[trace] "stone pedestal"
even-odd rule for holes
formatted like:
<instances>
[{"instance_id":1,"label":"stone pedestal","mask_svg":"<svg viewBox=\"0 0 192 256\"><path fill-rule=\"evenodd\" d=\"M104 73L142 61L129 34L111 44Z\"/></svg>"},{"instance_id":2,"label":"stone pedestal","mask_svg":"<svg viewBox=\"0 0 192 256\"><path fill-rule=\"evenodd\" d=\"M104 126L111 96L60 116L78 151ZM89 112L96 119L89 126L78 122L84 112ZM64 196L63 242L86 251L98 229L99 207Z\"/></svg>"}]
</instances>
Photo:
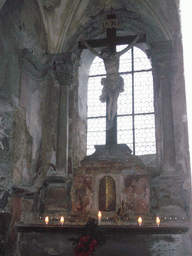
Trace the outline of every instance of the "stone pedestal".
<instances>
[{"instance_id":1,"label":"stone pedestal","mask_svg":"<svg viewBox=\"0 0 192 256\"><path fill-rule=\"evenodd\" d=\"M71 208L70 194L71 184L71 179L58 176L51 176L43 181L42 187L37 190L31 190L27 188L21 187L13 187L14 197L14 201L15 217L16 215L15 221L19 221L25 224L36 224L44 222L45 216L49 216L50 220L54 223L58 223L60 216L64 216L66 218Z\"/></svg>"},{"instance_id":2,"label":"stone pedestal","mask_svg":"<svg viewBox=\"0 0 192 256\"><path fill-rule=\"evenodd\" d=\"M48 217L56 218L63 215L63 216L67 216L70 210L70 197L71 181L72 180L57 176L52 176L50 177L44 181L43 187L41 191L39 214L40 217L50 216Z\"/></svg>"},{"instance_id":3,"label":"stone pedestal","mask_svg":"<svg viewBox=\"0 0 192 256\"><path fill-rule=\"evenodd\" d=\"M174 175L165 175L167 176L162 176L158 177L152 181L151 187L153 198L154 196L157 203L157 215L164 219L178 219L182 220L187 218L187 214L189 205L190 198L187 197L187 194L183 187L183 181L180 176Z\"/></svg>"}]
</instances>

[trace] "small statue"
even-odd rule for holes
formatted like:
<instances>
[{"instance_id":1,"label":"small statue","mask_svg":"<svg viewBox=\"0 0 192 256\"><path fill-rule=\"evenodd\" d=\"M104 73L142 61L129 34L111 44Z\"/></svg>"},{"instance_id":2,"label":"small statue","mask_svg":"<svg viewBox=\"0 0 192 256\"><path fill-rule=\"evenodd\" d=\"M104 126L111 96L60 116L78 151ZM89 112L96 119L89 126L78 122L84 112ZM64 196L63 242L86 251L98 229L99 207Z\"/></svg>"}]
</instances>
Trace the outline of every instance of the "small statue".
<instances>
[{"instance_id":1,"label":"small statue","mask_svg":"<svg viewBox=\"0 0 192 256\"><path fill-rule=\"evenodd\" d=\"M94 49L85 41L82 42L90 51L92 53L102 59L103 59L105 67L107 77L101 79L101 83L103 86L102 94L100 97L101 102L106 102L108 97L107 115L108 119L107 121L113 121L114 118L117 112L117 101L119 94L120 93L124 91L124 83L123 79L119 74L119 60L120 56L127 52L138 40L139 40L140 36L139 34L128 46L121 51L119 52L112 53L108 47L103 48L100 53L98 52Z\"/></svg>"}]
</instances>

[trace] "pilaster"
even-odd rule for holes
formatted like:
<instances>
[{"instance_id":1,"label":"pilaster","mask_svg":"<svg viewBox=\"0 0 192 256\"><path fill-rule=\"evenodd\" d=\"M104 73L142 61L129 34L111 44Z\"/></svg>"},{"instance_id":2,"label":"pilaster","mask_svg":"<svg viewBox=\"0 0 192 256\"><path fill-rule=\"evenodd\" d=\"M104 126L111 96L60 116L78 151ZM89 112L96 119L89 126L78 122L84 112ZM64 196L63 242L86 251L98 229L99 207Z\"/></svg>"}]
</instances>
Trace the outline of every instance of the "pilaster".
<instances>
[{"instance_id":1,"label":"pilaster","mask_svg":"<svg viewBox=\"0 0 192 256\"><path fill-rule=\"evenodd\" d=\"M175 149L174 130L173 119L172 100L171 89L173 82L173 69L172 54L173 50L171 41L163 41L165 42L151 43L150 48L147 53L152 62L153 73L154 85L154 100L156 128L157 154L157 161L159 166L161 166L164 174L168 174L175 171Z\"/></svg>"},{"instance_id":2,"label":"pilaster","mask_svg":"<svg viewBox=\"0 0 192 256\"><path fill-rule=\"evenodd\" d=\"M67 53L61 53L63 54L58 54L53 57L53 66L55 73L56 79L58 80L60 88L59 105L59 111L58 126L57 147L56 165L57 167L57 175L67 175L68 171L68 131L69 121L68 123L69 115L69 87L71 82L72 66L71 55Z\"/></svg>"}]
</instances>

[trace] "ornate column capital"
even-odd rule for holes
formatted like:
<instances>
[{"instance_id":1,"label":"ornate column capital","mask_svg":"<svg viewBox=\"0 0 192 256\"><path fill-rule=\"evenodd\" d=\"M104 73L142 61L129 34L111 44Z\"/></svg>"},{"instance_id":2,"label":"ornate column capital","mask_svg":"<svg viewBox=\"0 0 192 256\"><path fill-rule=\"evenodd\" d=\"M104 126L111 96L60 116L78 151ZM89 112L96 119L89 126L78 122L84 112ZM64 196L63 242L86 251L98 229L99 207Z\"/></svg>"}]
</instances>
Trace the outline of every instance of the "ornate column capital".
<instances>
[{"instance_id":1,"label":"ornate column capital","mask_svg":"<svg viewBox=\"0 0 192 256\"><path fill-rule=\"evenodd\" d=\"M55 75L55 76L61 86L62 85L70 86L70 85L72 78L72 64L71 53L62 53L54 55L53 54L52 61L53 68Z\"/></svg>"}]
</instances>

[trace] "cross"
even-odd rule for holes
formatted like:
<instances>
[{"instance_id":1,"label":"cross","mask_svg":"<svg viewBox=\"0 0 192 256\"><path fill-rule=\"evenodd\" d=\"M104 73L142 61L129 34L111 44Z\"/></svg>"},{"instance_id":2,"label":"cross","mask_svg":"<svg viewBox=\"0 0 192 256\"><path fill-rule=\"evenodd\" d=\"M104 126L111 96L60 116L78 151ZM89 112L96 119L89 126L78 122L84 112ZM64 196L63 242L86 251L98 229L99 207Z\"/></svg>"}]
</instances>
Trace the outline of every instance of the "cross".
<instances>
[{"instance_id":1,"label":"cross","mask_svg":"<svg viewBox=\"0 0 192 256\"><path fill-rule=\"evenodd\" d=\"M99 47L108 46L111 52L112 53L116 53L116 45L128 44L132 42L136 37L136 35L134 35L119 37L116 36L116 14L110 14L108 15L107 16L107 20L106 25L108 21L112 26L109 28L107 28L107 38L91 40L86 40L87 43L93 48ZM106 145L112 145L117 144L117 112L114 117L112 127L109 128L111 129L106 129ZM141 43L146 42L146 35L143 35L137 42L137 43ZM80 40L79 43L78 48L81 49L86 49L86 47ZM109 102L109 98L107 98L106 106L108 106ZM106 121L108 117L108 111L106 111Z\"/></svg>"}]
</instances>

